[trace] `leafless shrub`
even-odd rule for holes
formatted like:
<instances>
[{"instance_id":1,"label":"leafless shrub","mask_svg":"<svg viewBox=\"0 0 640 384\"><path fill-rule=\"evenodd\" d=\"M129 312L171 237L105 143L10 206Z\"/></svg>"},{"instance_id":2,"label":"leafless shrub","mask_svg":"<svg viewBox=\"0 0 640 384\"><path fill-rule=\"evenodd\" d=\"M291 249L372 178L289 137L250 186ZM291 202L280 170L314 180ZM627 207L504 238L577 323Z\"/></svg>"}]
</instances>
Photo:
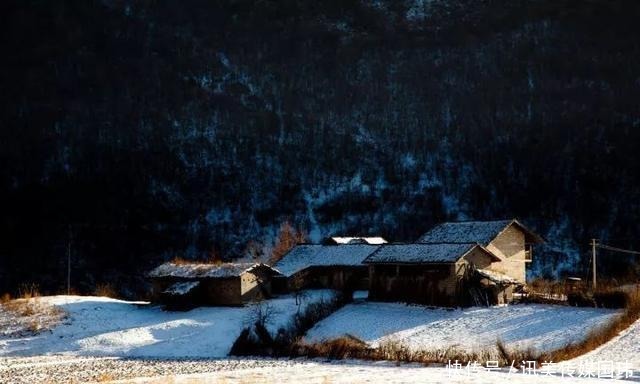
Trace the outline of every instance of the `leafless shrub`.
<instances>
[{"instance_id":1,"label":"leafless shrub","mask_svg":"<svg viewBox=\"0 0 640 384\"><path fill-rule=\"evenodd\" d=\"M271 253L270 262L273 265L278 261L291 249L297 244L305 242L307 237L306 232L300 228L295 229L289 221L286 221L281 224L277 239Z\"/></svg>"},{"instance_id":2,"label":"leafless shrub","mask_svg":"<svg viewBox=\"0 0 640 384\"><path fill-rule=\"evenodd\" d=\"M97 284L94 293L97 296L104 297L117 298L118 296L116 289L110 284L108 283L105 283L101 284Z\"/></svg>"},{"instance_id":3,"label":"leafless shrub","mask_svg":"<svg viewBox=\"0 0 640 384\"><path fill-rule=\"evenodd\" d=\"M248 324L232 347L230 354L240 356L247 355L290 356L298 355L297 352L292 352L298 345L300 338L317 322L339 309L344 303L343 298L339 297L331 300L308 304L303 311L296 314L287 328L281 328L274 337L266 329L266 325L275 313L269 304L256 305L252 310L247 320Z\"/></svg>"},{"instance_id":4,"label":"leafless shrub","mask_svg":"<svg viewBox=\"0 0 640 384\"><path fill-rule=\"evenodd\" d=\"M18 297L22 298L23 299L27 299L36 298L40 296L39 288L37 284L33 283L25 283L20 286L19 291Z\"/></svg>"},{"instance_id":5,"label":"leafless shrub","mask_svg":"<svg viewBox=\"0 0 640 384\"><path fill-rule=\"evenodd\" d=\"M265 328L267 324L273 320L275 316L279 314L279 311L270 303L266 302L263 302L253 305L248 315L245 319L246 326L250 326L259 325Z\"/></svg>"},{"instance_id":6,"label":"leafless shrub","mask_svg":"<svg viewBox=\"0 0 640 384\"><path fill-rule=\"evenodd\" d=\"M366 343L359 339L352 336L346 336L339 338L319 343L308 344L298 341L292 346L292 354L299 356L305 356L310 358L323 357L333 359L346 359L350 358L365 359L372 359L373 351Z\"/></svg>"}]
</instances>

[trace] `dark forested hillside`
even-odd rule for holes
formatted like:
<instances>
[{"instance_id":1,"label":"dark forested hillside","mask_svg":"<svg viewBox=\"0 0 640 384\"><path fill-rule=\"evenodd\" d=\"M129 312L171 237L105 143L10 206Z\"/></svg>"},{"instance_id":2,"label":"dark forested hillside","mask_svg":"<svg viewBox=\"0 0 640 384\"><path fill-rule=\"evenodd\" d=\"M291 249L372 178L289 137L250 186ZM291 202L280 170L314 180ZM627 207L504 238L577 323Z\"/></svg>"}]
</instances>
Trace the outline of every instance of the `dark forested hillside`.
<instances>
[{"instance_id":1,"label":"dark forested hillside","mask_svg":"<svg viewBox=\"0 0 640 384\"><path fill-rule=\"evenodd\" d=\"M33 282L52 292L65 285L67 253L71 249L73 287L84 292L107 280L129 294L139 288L141 273L160 260L173 257L244 256L250 240L267 251L280 224L286 220L306 230L313 241L331 233L379 234L398 241L414 240L434 223L446 219L520 217L549 240L535 267L538 274L580 273L589 266L580 259L590 237L607 239L624 248L640 246L640 10L638 1L498 0L308 1L17 1L0 4L2 54L0 75L0 292L14 290L22 283Z\"/></svg>"}]
</instances>

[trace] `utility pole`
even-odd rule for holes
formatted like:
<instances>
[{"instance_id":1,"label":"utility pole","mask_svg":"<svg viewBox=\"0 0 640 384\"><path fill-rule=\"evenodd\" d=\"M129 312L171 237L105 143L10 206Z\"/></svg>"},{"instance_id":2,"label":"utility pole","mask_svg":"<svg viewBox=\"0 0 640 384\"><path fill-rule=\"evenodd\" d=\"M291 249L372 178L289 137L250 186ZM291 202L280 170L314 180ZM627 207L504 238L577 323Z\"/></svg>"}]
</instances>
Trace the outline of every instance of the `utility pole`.
<instances>
[{"instance_id":1,"label":"utility pole","mask_svg":"<svg viewBox=\"0 0 640 384\"><path fill-rule=\"evenodd\" d=\"M596 245L597 247L596 239L591 239L592 253L592 288L595 292L596 286L597 288L596 275Z\"/></svg>"},{"instance_id":2,"label":"utility pole","mask_svg":"<svg viewBox=\"0 0 640 384\"><path fill-rule=\"evenodd\" d=\"M71 281L71 247L72 237L71 226L69 226L68 233L67 255L67 295L71 295L71 287L70 289Z\"/></svg>"}]
</instances>

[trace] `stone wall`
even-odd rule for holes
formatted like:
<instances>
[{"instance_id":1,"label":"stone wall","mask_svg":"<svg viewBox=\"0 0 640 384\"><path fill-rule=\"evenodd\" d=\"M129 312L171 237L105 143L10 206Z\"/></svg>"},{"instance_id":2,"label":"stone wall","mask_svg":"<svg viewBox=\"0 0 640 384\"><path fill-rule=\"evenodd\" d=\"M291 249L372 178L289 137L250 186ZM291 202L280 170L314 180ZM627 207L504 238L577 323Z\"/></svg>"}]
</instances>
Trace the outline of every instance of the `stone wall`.
<instances>
[{"instance_id":1,"label":"stone wall","mask_svg":"<svg viewBox=\"0 0 640 384\"><path fill-rule=\"evenodd\" d=\"M525 243L525 234L515 226L511 225L491 242L486 248L502 259L502 261L492 263L490 269L507 275L517 280L522 283L526 283Z\"/></svg>"}]
</instances>

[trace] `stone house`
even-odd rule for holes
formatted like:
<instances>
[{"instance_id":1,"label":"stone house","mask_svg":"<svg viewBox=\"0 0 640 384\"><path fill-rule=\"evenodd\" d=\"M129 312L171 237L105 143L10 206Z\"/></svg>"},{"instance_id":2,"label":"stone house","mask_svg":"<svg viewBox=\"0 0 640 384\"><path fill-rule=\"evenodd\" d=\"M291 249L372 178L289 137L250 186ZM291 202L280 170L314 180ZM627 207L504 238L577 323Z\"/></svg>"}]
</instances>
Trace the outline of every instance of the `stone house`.
<instances>
[{"instance_id":1,"label":"stone house","mask_svg":"<svg viewBox=\"0 0 640 384\"><path fill-rule=\"evenodd\" d=\"M532 261L533 253L533 245L545 242L542 238L527 228L515 218L511 220L481 221L447 222L438 225L420 237L417 242L425 244L433 243L470 244L480 244L500 259L492 264L488 269L509 276L522 284L526 284L526 265Z\"/></svg>"},{"instance_id":2,"label":"stone house","mask_svg":"<svg viewBox=\"0 0 640 384\"><path fill-rule=\"evenodd\" d=\"M452 306L463 305L469 302L468 292L474 270L488 268L493 262L500 261L497 257L483 247L477 244L391 244L382 247L363 261L369 266L369 299L376 301L398 301L440 306Z\"/></svg>"},{"instance_id":3,"label":"stone house","mask_svg":"<svg viewBox=\"0 0 640 384\"><path fill-rule=\"evenodd\" d=\"M154 301L162 303L173 308L189 308L197 306L239 306L245 303L271 297L271 279L279 272L264 264L246 263L222 263L218 264L200 263L164 263L150 272L148 276L152 284L152 296Z\"/></svg>"},{"instance_id":4,"label":"stone house","mask_svg":"<svg viewBox=\"0 0 640 384\"><path fill-rule=\"evenodd\" d=\"M415 244L384 244L363 262L369 266L369 300L409 302L441 306L456 306L509 303L512 299L514 289L526 283L526 264L531 260L533 244L543 242L542 238L529 230L516 220L494 221L452 222L440 224L422 236Z\"/></svg>"}]
</instances>

